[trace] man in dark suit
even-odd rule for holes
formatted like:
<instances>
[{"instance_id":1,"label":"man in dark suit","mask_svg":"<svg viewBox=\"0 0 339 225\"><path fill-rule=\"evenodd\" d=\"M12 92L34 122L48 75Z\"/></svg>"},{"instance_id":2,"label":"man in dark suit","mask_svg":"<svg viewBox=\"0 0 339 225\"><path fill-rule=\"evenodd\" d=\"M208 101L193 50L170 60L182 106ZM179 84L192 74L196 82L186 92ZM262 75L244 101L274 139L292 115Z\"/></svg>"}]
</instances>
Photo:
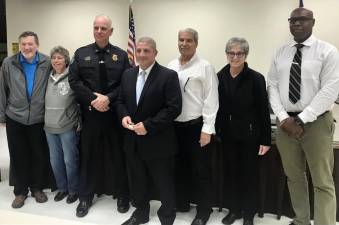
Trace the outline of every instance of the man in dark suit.
<instances>
[{"instance_id":1,"label":"man in dark suit","mask_svg":"<svg viewBox=\"0 0 339 225\"><path fill-rule=\"evenodd\" d=\"M173 124L173 120L180 114L182 105L180 88L177 73L158 64L155 60L157 53L155 41L149 37L139 38L136 49L136 56L139 66L125 71L122 78L117 106L117 111L120 118L125 129L124 141L124 148L127 160L127 166L130 178L130 191L135 204L136 209L128 220L122 225L135 225L147 223L149 220L149 213L150 209L149 200L149 181L152 180L159 195L162 205L158 211L159 218L162 225L172 225L175 219L175 192L173 175L174 163L174 156L177 150L177 144Z\"/></svg>"}]
</instances>

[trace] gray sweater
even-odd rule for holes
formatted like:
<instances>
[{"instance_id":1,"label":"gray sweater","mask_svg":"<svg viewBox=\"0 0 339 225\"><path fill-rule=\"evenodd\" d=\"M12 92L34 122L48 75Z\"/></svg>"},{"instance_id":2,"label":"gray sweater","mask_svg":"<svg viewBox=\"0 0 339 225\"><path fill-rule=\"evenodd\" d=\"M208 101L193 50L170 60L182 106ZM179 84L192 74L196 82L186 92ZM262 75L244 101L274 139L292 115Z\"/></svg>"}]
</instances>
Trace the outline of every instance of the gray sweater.
<instances>
[{"instance_id":1,"label":"gray sweater","mask_svg":"<svg viewBox=\"0 0 339 225\"><path fill-rule=\"evenodd\" d=\"M44 103L46 86L48 78L47 70L50 64L50 61L48 57L38 52L39 60L35 74L34 85L32 95L30 99L28 98L26 86L26 82L23 68L19 60L19 54L16 54L5 59L0 70L0 123L6 123L6 116L19 123L26 125L30 125L43 122L44 118Z\"/></svg>"},{"instance_id":2,"label":"gray sweater","mask_svg":"<svg viewBox=\"0 0 339 225\"><path fill-rule=\"evenodd\" d=\"M53 77L53 70L50 74L46 91L45 100L45 131L49 133L58 134L63 133L71 129L77 128L80 121L79 110L78 104L77 104L73 90L71 89L68 81L68 77L69 73L67 68L65 72L57 77Z\"/></svg>"}]
</instances>

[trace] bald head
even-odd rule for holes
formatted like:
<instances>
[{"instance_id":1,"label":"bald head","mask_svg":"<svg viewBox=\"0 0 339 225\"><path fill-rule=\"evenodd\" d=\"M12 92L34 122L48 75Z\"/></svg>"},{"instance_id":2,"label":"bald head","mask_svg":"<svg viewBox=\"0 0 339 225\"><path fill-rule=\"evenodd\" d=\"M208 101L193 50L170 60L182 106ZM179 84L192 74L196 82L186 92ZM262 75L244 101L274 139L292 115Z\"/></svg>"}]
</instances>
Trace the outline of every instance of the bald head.
<instances>
[{"instance_id":1,"label":"bald head","mask_svg":"<svg viewBox=\"0 0 339 225\"><path fill-rule=\"evenodd\" d=\"M292 11L289 19L289 23L290 31L293 36L295 41L299 43L302 43L312 35L313 27L315 23L315 20L313 16L313 12L312 11L305 8L297 8Z\"/></svg>"},{"instance_id":2,"label":"bald head","mask_svg":"<svg viewBox=\"0 0 339 225\"><path fill-rule=\"evenodd\" d=\"M293 14L300 14L300 13L304 15L306 15L310 18L313 18L313 11L310 10L302 7L300 7L295 9L291 12L291 16L292 18Z\"/></svg>"}]
</instances>

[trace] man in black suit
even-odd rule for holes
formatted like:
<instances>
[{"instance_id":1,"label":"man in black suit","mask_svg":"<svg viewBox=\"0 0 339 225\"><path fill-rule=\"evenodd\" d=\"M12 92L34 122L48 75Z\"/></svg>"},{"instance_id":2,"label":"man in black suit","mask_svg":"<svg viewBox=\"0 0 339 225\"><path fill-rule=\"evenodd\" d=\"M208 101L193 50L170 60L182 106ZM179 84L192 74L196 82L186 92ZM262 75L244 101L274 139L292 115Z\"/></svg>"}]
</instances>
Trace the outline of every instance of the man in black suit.
<instances>
[{"instance_id":1,"label":"man in black suit","mask_svg":"<svg viewBox=\"0 0 339 225\"><path fill-rule=\"evenodd\" d=\"M158 64L155 60L157 53L155 41L148 37L143 37L138 40L136 50L136 56L139 66L125 71L122 78L117 106L117 111L120 118L125 129L124 141L124 148L127 160L127 166L130 178L130 191L135 204L136 209L128 220L122 225L135 225L147 223L149 220L149 213L150 209L149 200L149 181L152 180L159 195L162 205L157 212L162 225L172 225L175 219L175 192L173 175L174 165L174 156L177 150L176 138L173 125L173 120L180 114L182 105L180 88L177 73Z\"/></svg>"}]
</instances>

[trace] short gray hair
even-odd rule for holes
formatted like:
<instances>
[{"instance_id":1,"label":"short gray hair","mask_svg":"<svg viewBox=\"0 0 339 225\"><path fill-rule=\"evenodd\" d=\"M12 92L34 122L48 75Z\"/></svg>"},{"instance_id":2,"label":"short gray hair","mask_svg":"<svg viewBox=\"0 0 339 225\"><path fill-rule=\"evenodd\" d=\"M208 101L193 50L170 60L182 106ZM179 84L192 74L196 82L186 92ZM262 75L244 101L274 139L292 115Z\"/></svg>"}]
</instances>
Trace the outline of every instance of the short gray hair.
<instances>
[{"instance_id":1,"label":"short gray hair","mask_svg":"<svg viewBox=\"0 0 339 225\"><path fill-rule=\"evenodd\" d=\"M69 51L65 48L61 46L57 46L53 48L50 52L50 57L52 58L53 55L57 53L61 55L65 58L65 61L66 67L69 65L70 61Z\"/></svg>"},{"instance_id":2,"label":"short gray hair","mask_svg":"<svg viewBox=\"0 0 339 225\"><path fill-rule=\"evenodd\" d=\"M143 42L146 43L150 44L151 46L154 50L158 50L156 48L156 43L154 39L150 37L142 37L138 39L137 43Z\"/></svg>"},{"instance_id":3,"label":"short gray hair","mask_svg":"<svg viewBox=\"0 0 339 225\"><path fill-rule=\"evenodd\" d=\"M96 16L93 23L93 25L98 18L103 18L108 22L109 28L112 28L112 21L109 16L102 14L100 14Z\"/></svg>"},{"instance_id":4,"label":"short gray hair","mask_svg":"<svg viewBox=\"0 0 339 225\"><path fill-rule=\"evenodd\" d=\"M191 28L184 28L186 29L179 30L178 35L178 39L180 35L180 33L185 32L192 34L194 42L197 43L198 43L198 32L195 30Z\"/></svg>"},{"instance_id":5,"label":"short gray hair","mask_svg":"<svg viewBox=\"0 0 339 225\"><path fill-rule=\"evenodd\" d=\"M242 50L245 54L246 57L249 53L249 44L246 39L239 37L232 37L231 40L230 38L226 44L225 53L229 52L234 45L239 45Z\"/></svg>"}]
</instances>

